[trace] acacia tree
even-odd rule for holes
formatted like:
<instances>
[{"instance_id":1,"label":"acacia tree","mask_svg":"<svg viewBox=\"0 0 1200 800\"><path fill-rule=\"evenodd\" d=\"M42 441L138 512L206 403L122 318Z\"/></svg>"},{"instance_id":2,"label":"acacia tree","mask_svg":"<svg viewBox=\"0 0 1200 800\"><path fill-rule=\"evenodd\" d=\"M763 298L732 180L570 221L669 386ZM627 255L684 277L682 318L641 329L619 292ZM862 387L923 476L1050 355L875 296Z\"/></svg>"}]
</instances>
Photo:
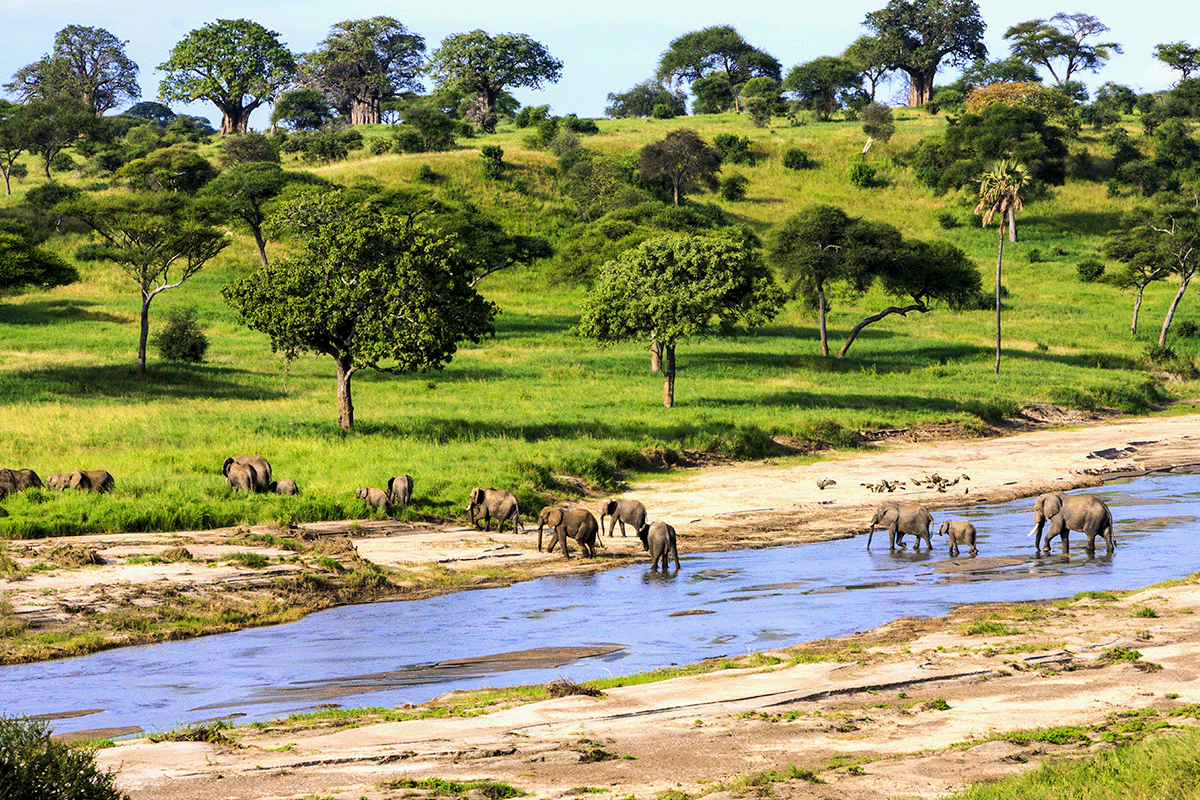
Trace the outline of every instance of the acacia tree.
<instances>
[{"instance_id":1,"label":"acacia tree","mask_svg":"<svg viewBox=\"0 0 1200 800\"><path fill-rule=\"evenodd\" d=\"M1029 63L1045 67L1060 87L1066 85L1074 74L1084 71L1097 72L1114 53L1122 54L1121 44L1114 42L1090 44L1084 40L1105 33L1110 29L1093 16L1083 13L1069 14L1059 11L1048 20L1036 19L1011 26L1003 36L1011 42L1010 47L1013 56ZM1054 68L1057 61L1062 61L1062 75Z\"/></svg>"},{"instance_id":2,"label":"acacia tree","mask_svg":"<svg viewBox=\"0 0 1200 800\"><path fill-rule=\"evenodd\" d=\"M28 286L45 288L69 284L78 281L80 276L75 268L53 253L37 246L34 238L18 225L0 220L0 294Z\"/></svg>"},{"instance_id":3,"label":"acacia tree","mask_svg":"<svg viewBox=\"0 0 1200 800\"><path fill-rule=\"evenodd\" d=\"M656 76L660 80L671 80L677 85L685 83L691 84L707 77L717 77L725 83L736 106L740 87L753 77L768 77L778 82L781 78L781 63L769 54L750 45L731 25L721 25L707 28L680 36L671 42L667 51L661 56Z\"/></svg>"},{"instance_id":4,"label":"acacia tree","mask_svg":"<svg viewBox=\"0 0 1200 800\"><path fill-rule=\"evenodd\" d=\"M1172 69L1181 72L1182 80L1187 81L1193 72L1200 70L1200 48L1193 47L1182 41L1155 45L1154 50L1155 58Z\"/></svg>"},{"instance_id":5,"label":"acacia tree","mask_svg":"<svg viewBox=\"0 0 1200 800\"><path fill-rule=\"evenodd\" d=\"M305 56L302 70L306 75L306 82L330 95L347 98L350 109L350 124L379 124L381 117L381 104L405 92L419 92L423 88L418 78L425 52L425 41L422 37L407 30L404 25L391 17L377 16L366 20L344 21L333 26L330 34L321 42L318 50Z\"/></svg>"},{"instance_id":6,"label":"acacia tree","mask_svg":"<svg viewBox=\"0 0 1200 800\"><path fill-rule=\"evenodd\" d=\"M223 288L222 296L238 313L239 321L270 336L273 349L291 360L304 351L322 354L334 359L337 373L337 415L339 427L348 431L355 422L350 383L355 372L366 368L398 375L431 368L440 370L451 360L460 341L476 341L492 331L496 308L468 286L467 276L455 268L455 241L368 204L352 202L339 192L308 193L286 205L274 219L278 228L296 234L300 251Z\"/></svg>"},{"instance_id":7,"label":"acacia tree","mask_svg":"<svg viewBox=\"0 0 1200 800\"><path fill-rule=\"evenodd\" d=\"M864 24L874 33L889 69L905 72L910 77L909 106L919 106L931 101L935 76L942 61L949 58L952 65L959 66L987 57L987 49L983 42L985 27L975 0L891 0L885 9L867 14Z\"/></svg>"},{"instance_id":8,"label":"acacia tree","mask_svg":"<svg viewBox=\"0 0 1200 800\"><path fill-rule=\"evenodd\" d=\"M578 332L603 344L653 338L662 346L663 406L673 407L676 370L675 350L679 342L688 338L730 334L738 323L750 328L762 326L775 317L786 298L750 241L739 234L721 233L710 235L671 234L650 238L601 267L600 277L584 302Z\"/></svg>"},{"instance_id":9,"label":"acacia tree","mask_svg":"<svg viewBox=\"0 0 1200 800\"><path fill-rule=\"evenodd\" d=\"M492 36L478 29L471 32L447 37L430 56L426 69L433 78L439 90L472 98L467 110L467 118L483 131L494 132L497 121L497 108L506 88L524 87L538 90L546 83L556 83L561 76L563 63L552 56L544 46L524 34L501 34Z\"/></svg>"},{"instance_id":10,"label":"acacia tree","mask_svg":"<svg viewBox=\"0 0 1200 800\"><path fill-rule=\"evenodd\" d=\"M47 99L63 94L79 99L88 106L97 117L114 108L141 97L141 91L137 80L138 66L125 53L125 44L104 28L70 25L56 33L53 51L36 62L19 69L5 88L24 101L34 98Z\"/></svg>"},{"instance_id":11,"label":"acacia tree","mask_svg":"<svg viewBox=\"0 0 1200 800\"><path fill-rule=\"evenodd\" d=\"M878 86L890 69L882 43L874 37L862 36L857 39L843 52L841 57L854 63L862 77L870 86L869 95L871 100L875 102Z\"/></svg>"},{"instance_id":12,"label":"acacia tree","mask_svg":"<svg viewBox=\"0 0 1200 800\"><path fill-rule=\"evenodd\" d=\"M178 288L201 270L206 263L230 243L224 233L211 225L212 220L201 207L182 193L156 192L135 192L110 195L81 197L56 207L57 212L78 218L99 235L101 242L82 245L77 252L77 258L84 260L106 260L117 264L138 286L142 299L137 363L139 373L145 373L150 307L154 298L162 292Z\"/></svg>"},{"instance_id":13,"label":"acacia tree","mask_svg":"<svg viewBox=\"0 0 1200 800\"><path fill-rule=\"evenodd\" d=\"M1164 261L1158 250L1162 237L1150 227L1131 221L1132 227L1118 233L1104 244L1105 254L1126 264L1124 273L1117 278L1121 286L1135 289L1130 331L1131 335L1136 335L1145 288L1154 281L1161 280L1172 272L1170 261Z\"/></svg>"},{"instance_id":14,"label":"acacia tree","mask_svg":"<svg viewBox=\"0 0 1200 800\"><path fill-rule=\"evenodd\" d=\"M22 105L15 105L0 98L0 173L3 177L6 195L11 196L11 179L14 164L19 156L32 145L28 109Z\"/></svg>"},{"instance_id":15,"label":"acacia tree","mask_svg":"<svg viewBox=\"0 0 1200 800\"><path fill-rule=\"evenodd\" d=\"M105 132L101 122L84 102L68 95L58 95L49 99L33 99L24 105L25 113L17 116L18 124L22 126L28 150L41 156L43 174L47 180L51 180L50 165L54 157L63 150L84 140L98 140L104 137Z\"/></svg>"},{"instance_id":16,"label":"acacia tree","mask_svg":"<svg viewBox=\"0 0 1200 800\"><path fill-rule=\"evenodd\" d=\"M1011 229L1015 231L1015 212L1021 210L1025 194L1031 187L1032 177L1028 169L1020 162L1002 159L995 164L979 178L979 203L974 211L982 215L982 227L988 227L995 216L1000 215L998 250L995 280L996 349L995 374L999 374L1001 355L1001 290L1002 262L1005 234L1004 218L1008 217Z\"/></svg>"},{"instance_id":17,"label":"acacia tree","mask_svg":"<svg viewBox=\"0 0 1200 800\"><path fill-rule=\"evenodd\" d=\"M794 93L802 108L813 111L822 120L828 121L834 112L844 106L852 93L861 88L862 76L856 64L849 59L825 56L793 67L782 84L782 91Z\"/></svg>"},{"instance_id":18,"label":"acacia tree","mask_svg":"<svg viewBox=\"0 0 1200 800\"><path fill-rule=\"evenodd\" d=\"M267 219L269 204L291 184L325 183L324 179L309 172L286 172L276 163L258 161L234 166L221 173L204 186L203 196L217 200L225 214L248 227L254 237L262 266L268 266L264 225Z\"/></svg>"},{"instance_id":19,"label":"acacia tree","mask_svg":"<svg viewBox=\"0 0 1200 800\"><path fill-rule=\"evenodd\" d=\"M295 73L295 61L290 51L278 41L278 34L250 20L218 20L191 32L172 49L170 58L156 68L166 73L160 84L159 98L162 102L208 100L222 112L221 135L247 131L250 113L265 102L271 102Z\"/></svg>"},{"instance_id":20,"label":"acacia tree","mask_svg":"<svg viewBox=\"0 0 1200 800\"><path fill-rule=\"evenodd\" d=\"M700 183L715 191L719 184L716 173L720 171L721 157L716 149L706 144L693 130L680 128L668 133L664 139L647 145L642 149L639 161L639 170L643 180L652 180L662 177L669 181L672 187L674 203L678 206L682 197Z\"/></svg>"}]
</instances>

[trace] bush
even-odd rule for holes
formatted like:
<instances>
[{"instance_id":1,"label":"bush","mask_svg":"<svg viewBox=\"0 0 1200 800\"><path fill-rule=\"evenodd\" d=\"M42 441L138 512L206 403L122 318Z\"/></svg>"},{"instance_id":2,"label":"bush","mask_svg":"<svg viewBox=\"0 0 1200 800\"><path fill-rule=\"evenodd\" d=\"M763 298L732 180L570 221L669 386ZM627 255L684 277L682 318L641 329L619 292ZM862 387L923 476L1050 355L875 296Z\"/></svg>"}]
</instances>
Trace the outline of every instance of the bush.
<instances>
[{"instance_id":1,"label":"bush","mask_svg":"<svg viewBox=\"0 0 1200 800\"><path fill-rule=\"evenodd\" d=\"M52 741L48 727L43 723L0 716L0 787L4 797L19 800L119 800L128 796L113 788L114 774L110 772L100 773L94 762L94 751L74 749L65 744Z\"/></svg>"},{"instance_id":2,"label":"bush","mask_svg":"<svg viewBox=\"0 0 1200 800\"><path fill-rule=\"evenodd\" d=\"M959 227L960 223L956 216L952 212L945 211L938 213L938 223L941 228L949 230Z\"/></svg>"},{"instance_id":3,"label":"bush","mask_svg":"<svg viewBox=\"0 0 1200 800\"><path fill-rule=\"evenodd\" d=\"M798 148L789 148L784 153L782 159L782 164L785 168L793 170L801 170L813 168L815 165L805 150Z\"/></svg>"},{"instance_id":4,"label":"bush","mask_svg":"<svg viewBox=\"0 0 1200 800\"><path fill-rule=\"evenodd\" d=\"M1030 248L1027 255L1028 262L1032 264L1043 261L1043 257L1039 248Z\"/></svg>"},{"instance_id":5,"label":"bush","mask_svg":"<svg viewBox=\"0 0 1200 800\"><path fill-rule=\"evenodd\" d=\"M737 201L744 200L747 193L746 188L749 182L748 178L741 174L734 174L721 181L720 188L720 196L727 201Z\"/></svg>"},{"instance_id":6,"label":"bush","mask_svg":"<svg viewBox=\"0 0 1200 800\"><path fill-rule=\"evenodd\" d=\"M199 363L203 361L209 344L208 340L197 324L195 307L176 309L170 312L166 326L152 337L152 342L163 359L170 361L180 361L190 363Z\"/></svg>"},{"instance_id":7,"label":"bush","mask_svg":"<svg viewBox=\"0 0 1200 800\"><path fill-rule=\"evenodd\" d=\"M860 188L870 188L879 185L876 168L865 160L860 158L853 163L848 171L848 178L853 185Z\"/></svg>"},{"instance_id":8,"label":"bush","mask_svg":"<svg viewBox=\"0 0 1200 800\"><path fill-rule=\"evenodd\" d=\"M503 177L504 167L502 160L504 150L499 145L486 145L481 148L481 156L484 162L484 176L490 179L498 180Z\"/></svg>"},{"instance_id":9,"label":"bush","mask_svg":"<svg viewBox=\"0 0 1200 800\"><path fill-rule=\"evenodd\" d=\"M1087 283L1098 281L1104 275L1105 269L1105 265L1097 259L1086 259L1077 264L1077 272L1080 281Z\"/></svg>"},{"instance_id":10,"label":"bush","mask_svg":"<svg viewBox=\"0 0 1200 800\"><path fill-rule=\"evenodd\" d=\"M71 172L75 170L77 165L73 157L68 152L59 152L50 160L50 170L53 172Z\"/></svg>"},{"instance_id":11,"label":"bush","mask_svg":"<svg viewBox=\"0 0 1200 800\"><path fill-rule=\"evenodd\" d=\"M1198 331L1197 323L1191 320L1186 320L1179 323L1175 329L1177 334L1180 338L1189 339L1194 338Z\"/></svg>"},{"instance_id":12,"label":"bush","mask_svg":"<svg viewBox=\"0 0 1200 800\"><path fill-rule=\"evenodd\" d=\"M653 105L651 116L656 119L673 119L676 115L674 109L666 104L661 103Z\"/></svg>"}]
</instances>

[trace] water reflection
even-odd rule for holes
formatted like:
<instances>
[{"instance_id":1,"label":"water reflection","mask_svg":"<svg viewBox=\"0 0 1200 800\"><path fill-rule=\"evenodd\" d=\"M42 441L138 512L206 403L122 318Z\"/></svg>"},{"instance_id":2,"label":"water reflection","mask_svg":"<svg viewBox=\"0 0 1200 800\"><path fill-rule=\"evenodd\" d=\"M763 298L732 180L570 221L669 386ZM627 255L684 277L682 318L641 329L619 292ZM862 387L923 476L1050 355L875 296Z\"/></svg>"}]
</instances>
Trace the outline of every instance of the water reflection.
<instances>
[{"instance_id":1,"label":"water reflection","mask_svg":"<svg viewBox=\"0 0 1200 800\"><path fill-rule=\"evenodd\" d=\"M1133 588L1188 575L1200 568L1193 541L1200 512L1200 478L1194 475L1160 474L1109 485L1096 492L1113 510L1118 550L1089 557L1079 546L1068 555L1036 555L1029 537L1033 500L935 514L938 522L948 517L969 519L978 529L979 556L946 556L946 538L934 538L935 550L867 551L862 537L801 546L683 556L683 570L654 573L644 564L597 574L546 578L501 589L465 592L426 600L331 609L292 624L185 641L117 650L56 662L0 668L0 707L8 713L38 714L76 709L105 709L99 713L53 722L62 731L134 724L159 729L229 714L267 718L332 702L346 706L392 706L421 701L450 690L489 685L546 682L560 676L580 681L863 631L905 616L939 616L958 604L1063 597L1082 591ZM505 653L548 654L554 658L480 658Z\"/></svg>"}]
</instances>

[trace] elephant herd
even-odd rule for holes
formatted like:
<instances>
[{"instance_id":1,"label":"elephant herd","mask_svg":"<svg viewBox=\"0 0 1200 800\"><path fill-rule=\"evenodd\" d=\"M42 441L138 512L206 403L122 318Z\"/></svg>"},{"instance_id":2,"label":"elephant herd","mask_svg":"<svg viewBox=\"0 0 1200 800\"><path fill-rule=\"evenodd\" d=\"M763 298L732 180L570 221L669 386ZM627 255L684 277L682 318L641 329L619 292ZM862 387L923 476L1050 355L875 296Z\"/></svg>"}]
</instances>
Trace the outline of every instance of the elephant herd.
<instances>
[{"instance_id":1,"label":"elephant herd","mask_svg":"<svg viewBox=\"0 0 1200 800\"><path fill-rule=\"evenodd\" d=\"M107 470L78 470L68 473L50 475L44 484L34 470L26 468L18 469L0 468L0 497L32 488L50 488L61 491L68 489L101 492L109 491L116 485L113 477Z\"/></svg>"},{"instance_id":2,"label":"elephant herd","mask_svg":"<svg viewBox=\"0 0 1200 800\"><path fill-rule=\"evenodd\" d=\"M596 546L603 547L601 535L605 518L609 518L607 531L610 539L618 525L624 538L627 524L635 531L646 551L651 555L653 570L667 572L669 560L673 558L676 570L680 568L677 547L677 533L671 525L661 521L647 522L647 511L640 501L628 499L606 501L603 505L599 519L587 509L565 504L543 508L538 517L538 551L542 550L544 531L548 528L552 533L546 552L551 553L559 546L565 558L570 557L567 539L575 540L586 557L595 557ZM498 521L498 532L502 532L505 522L509 522L511 532L524 532L518 503L512 492L488 487L477 487L472 490L467 508L473 527L482 519L485 531L489 531L492 518Z\"/></svg>"},{"instance_id":3,"label":"elephant herd","mask_svg":"<svg viewBox=\"0 0 1200 800\"><path fill-rule=\"evenodd\" d=\"M1051 541L1057 536L1061 541L1063 554L1069 552L1069 531L1075 531L1088 535L1087 553L1094 553L1096 537L1102 537L1109 552L1115 549L1111 512L1103 501L1092 495L1069 495L1059 492L1041 494L1035 501L1035 524L1028 535L1035 536L1035 552L1049 553ZM917 550L923 538L928 549L932 550L930 527L933 515L919 503L885 502L878 505L870 523L867 544L869 550L875 529L888 530L889 549L904 548L903 537L907 534L915 537ZM971 554L976 554L976 529L971 522L964 520L943 521L937 533L949 537L949 555L958 555L960 544L968 547Z\"/></svg>"}]
</instances>

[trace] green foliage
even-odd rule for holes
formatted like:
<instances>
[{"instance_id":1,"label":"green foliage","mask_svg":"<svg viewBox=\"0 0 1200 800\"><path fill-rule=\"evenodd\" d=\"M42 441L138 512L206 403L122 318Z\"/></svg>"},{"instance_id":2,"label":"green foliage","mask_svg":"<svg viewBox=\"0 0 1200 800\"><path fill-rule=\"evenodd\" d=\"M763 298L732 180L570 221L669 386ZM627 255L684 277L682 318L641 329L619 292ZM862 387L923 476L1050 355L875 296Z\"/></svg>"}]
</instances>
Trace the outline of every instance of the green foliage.
<instances>
[{"instance_id":1,"label":"green foliage","mask_svg":"<svg viewBox=\"0 0 1200 800\"><path fill-rule=\"evenodd\" d=\"M9 291L20 288L31 287L47 288L77 282L81 277L76 269L54 253L36 245L32 233L22 225L5 225L5 220L0 219L0 291Z\"/></svg>"},{"instance_id":2,"label":"green foliage","mask_svg":"<svg viewBox=\"0 0 1200 800\"><path fill-rule=\"evenodd\" d=\"M197 323L197 311L195 307L175 308L169 312L167 324L158 332L152 336L151 343L157 348L160 355L164 360L192 363L202 363L210 342Z\"/></svg>"},{"instance_id":3,"label":"green foliage","mask_svg":"<svg viewBox=\"0 0 1200 800\"><path fill-rule=\"evenodd\" d=\"M295 131L319 129L332 119L332 111L327 97L323 92L312 88L302 88L281 93L274 106L271 118L272 125L277 125Z\"/></svg>"},{"instance_id":4,"label":"green foliage","mask_svg":"<svg viewBox=\"0 0 1200 800\"><path fill-rule=\"evenodd\" d=\"M782 165L789 170L802 170L811 169L816 166L815 162L811 159L807 151L802 148L791 147L784 151L781 161Z\"/></svg>"},{"instance_id":5,"label":"green foliage","mask_svg":"<svg viewBox=\"0 0 1200 800\"><path fill-rule=\"evenodd\" d=\"M492 180L497 180L502 179L504 172L504 165L502 160L504 153L503 149L497 145L485 145L481 150L480 154L484 163L483 172L485 177Z\"/></svg>"},{"instance_id":6,"label":"green foliage","mask_svg":"<svg viewBox=\"0 0 1200 800\"><path fill-rule=\"evenodd\" d=\"M1098 259L1091 258L1080 261L1077 265L1077 273L1080 281L1086 283L1091 283L1101 279L1105 272L1105 266L1103 262Z\"/></svg>"},{"instance_id":7,"label":"green foliage","mask_svg":"<svg viewBox=\"0 0 1200 800\"><path fill-rule=\"evenodd\" d=\"M734 202L744 200L747 194L747 187L749 180L744 174L736 173L721 180L719 193L722 199Z\"/></svg>"},{"instance_id":8,"label":"green foliage","mask_svg":"<svg viewBox=\"0 0 1200 800\"><path fill-rule=\"evenodd\" d=\"M256 132L250 132L239 134L233 134L222 138L219 150L218 163L223 171L238 165L259 162L280 164L280 154L274 142L264 134Z\"/></svg>"},{"instance_id":9,"label":"green foliage","mask_svg":"<svg viewBox=\"0 0 1200 800\"><path fill-rule=\"evenodd\" d=\"M383 786L390 789L420 789L434 796L464 797L470 794L478 794L488 800L506 800L510 798L524 796L526 793L507 784L493 781L483 780L467 782L454 781L438 778L417 779L397 778L384 781Z\"/></svg>"},{"instance_id":10,"label":"green foliage","mask_svg":"<svg viewBox=\"0 0 1200 800\"><path fill-rule=\"evenodd\" d=\"M651 79L638 84L625 93L611 93L606 97L610 104L605 110L606 116L613 118L625 118L652 117L656 119L669 119L686 114L685 95L680 91L672 91L660 81Z\"/></svg>"},{"instance_id":11,"label":"green foliage","mask_svg":"<svg viewBox=\"0 0 1200 800\"><path fill-rule=\"evenodd\" d=\"M679 128L672 131L662 140L649 144L642 148L639 163L639 170L643 181L664 180L670 185L675 205L679 205L684 196L702 183L714 192L720 185L715 173L720 170L721 156L716 149L708 145L691 129Z\"/></svg>"},{"instance_id":12,"label":"green foliage","mask_svg":"<svg viewBox=\"0 0 1200 800\"><path fill-rule=\"evenodd\" d=\"M757 77L767 77L779 82L781 75L781 66L779 61L769 54L750 45L731 25L719 25L688 33L674 39L660 59L655 78L661 81L672 81L676 84L690 83L697 100L694 109L694 113L713 113L734 104L738 87Z\"/></svg>"},{"instance_id":13,"label":"green foliage","mask_svg":"<svg viewBox=\"0 0 1200 800\"><path fill-rule=\"evenodd\" d=\"M81 750L51 740L49 728L45 723L0 716L0 788L4 788L4 798L14 800L120 800L128 796L114 788L115 773L100 771L95 765L94 750Z\"/></svg>"},{"instance_id":14,"label":"green foliage","mask_svg":"<svg viewBox=\"0 0 1200 800\"><path fill-rule=\"evenodd\" d=\"M847 177L851 184L860 188L871 188L879 185L878 169L863 157L854 160L848 170Z\"/></svg>"},{"instance_id":15,"label":"green foliage","mask_svg":"<svg viewBox=\"0 0 1200 800\"><path fill-rule=\"evenodd\" d=\"M812 61L793 67L781 85L782 90L796 96L799 107L814 112L822 121L828 121L835 112L850 105L863 80L856 64L848 59L830 56L823 56Z\"/></svg>"}]
</instances>

